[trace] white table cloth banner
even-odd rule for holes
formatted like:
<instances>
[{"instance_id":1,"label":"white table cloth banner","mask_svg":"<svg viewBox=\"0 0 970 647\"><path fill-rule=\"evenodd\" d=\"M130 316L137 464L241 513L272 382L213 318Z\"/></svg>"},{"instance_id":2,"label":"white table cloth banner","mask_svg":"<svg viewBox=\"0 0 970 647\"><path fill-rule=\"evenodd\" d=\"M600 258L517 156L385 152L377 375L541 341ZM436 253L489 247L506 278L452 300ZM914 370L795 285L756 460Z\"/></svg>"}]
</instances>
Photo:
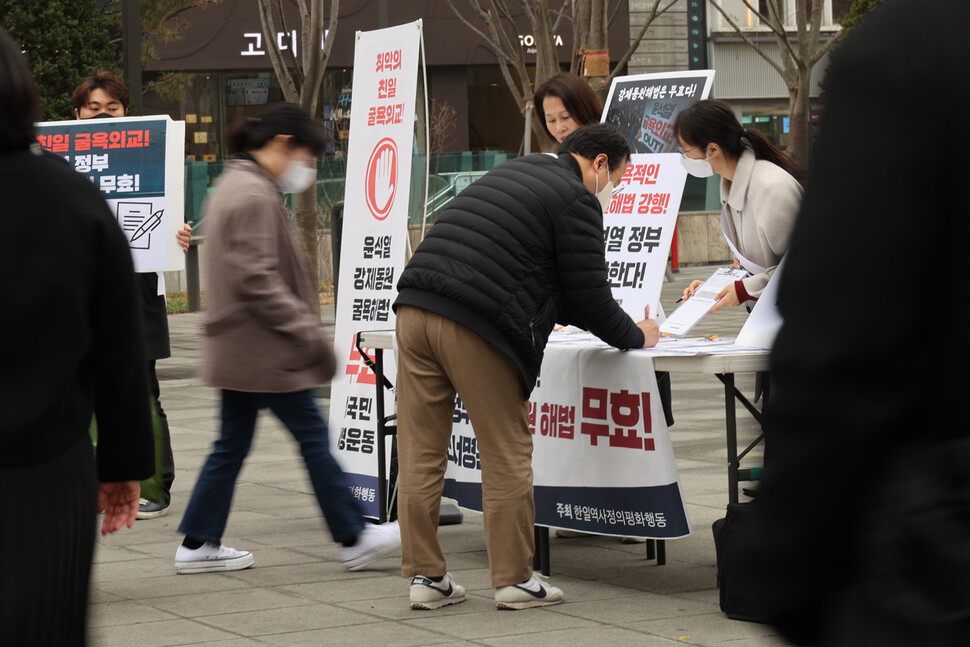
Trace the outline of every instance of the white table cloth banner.
<instances>
[{"instance_id":1,"label":"white table cloth banner","mask_svg":"<svg viewBox=\"0 0 970 647\"><path fill-rule=\"evenodd\" d=\"M598 534L669 539L689 535L691 530L681 491L679 477L657 389L652 358L645 353L629 352L585 344L551 343L547 347L538 385L530 399L530 427L534 444L533 460L536 525L585 531ZM448 453L445 496L456 499L461 507L481 511L481 466L472 425L459 399L454 416L454 429Z\"/></svg>"}]
</instances>

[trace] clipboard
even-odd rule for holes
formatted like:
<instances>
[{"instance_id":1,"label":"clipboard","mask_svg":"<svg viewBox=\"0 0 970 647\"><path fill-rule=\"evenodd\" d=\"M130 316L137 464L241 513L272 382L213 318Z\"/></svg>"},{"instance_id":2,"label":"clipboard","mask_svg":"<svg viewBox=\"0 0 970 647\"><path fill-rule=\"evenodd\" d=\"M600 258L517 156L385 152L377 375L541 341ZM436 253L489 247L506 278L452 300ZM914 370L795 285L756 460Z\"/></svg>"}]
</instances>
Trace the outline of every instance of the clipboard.
<instances>
[{"instance_id":1,"label":"clipboard","mask_svg":"<svg viewBox=\"0 0 970 647\"><path fill-rule=\"evenodd\" d=\"M723 288L732 283L749 275L744 269L724 268L719 268L696 290L694 296L684 301L659 327L660 333L678 337L688 334L710 310L717 302L717 296Z\"/></svg>"}]
</instances>

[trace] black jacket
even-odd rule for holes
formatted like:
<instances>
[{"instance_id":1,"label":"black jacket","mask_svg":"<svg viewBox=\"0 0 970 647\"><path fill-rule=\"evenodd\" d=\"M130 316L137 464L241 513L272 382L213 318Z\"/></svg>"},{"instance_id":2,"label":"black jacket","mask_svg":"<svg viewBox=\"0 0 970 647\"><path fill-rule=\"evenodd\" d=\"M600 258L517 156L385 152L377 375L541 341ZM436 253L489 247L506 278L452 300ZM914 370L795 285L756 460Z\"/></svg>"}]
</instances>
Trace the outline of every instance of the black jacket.
<instances>
[{"instance_id":1,"label":"black jacket","mask_svg":"<svg viewBox=\"0 0 970 647\"><path fill-rule=\"evenodd\" d=\"M589 330L608 343L622 349L641 347L645 339L633 320L619 308L610 290L604 253L602 211L594 195L582 183L578 164L571 156L531 155L503 163L464 190L444 211L415 252L398 282L399 294L394 306L406 305L428 310L457 322L483 337L514 360L522 374L524 394L527 398L535 384L547 339L555 323L573 324Z\"/></svg>"},{"instance_id":2,"label":"black jacket","mask_svg":"<svg viewBox=\"0 0 970 647\"><path fill-rule=\"evenodd\" d=\"M42 462L57 456L87 434L93 412L98 420L97 474L100 481L142 480L154 473L154 446L145 363L144 331L130 250L123 234L97 187L69 166L25 151L0 153L0 184L6 204L0 214L0 272L13 280L5 294L0 326L0 435L0 468Z\"/></svg>"},{"instance_id":3,"label":"black jacket","mask_svg":"<svg viewBox=\"0 0 970 647\"><path fill-rule=\"evenodd\" d=\"M159 275L155 272L142 272L136 274L143 319L145 325L146 357L149 361L167 358L171 356L166 301L165 296L158 294Z\"/></svg>"}]
</instances>

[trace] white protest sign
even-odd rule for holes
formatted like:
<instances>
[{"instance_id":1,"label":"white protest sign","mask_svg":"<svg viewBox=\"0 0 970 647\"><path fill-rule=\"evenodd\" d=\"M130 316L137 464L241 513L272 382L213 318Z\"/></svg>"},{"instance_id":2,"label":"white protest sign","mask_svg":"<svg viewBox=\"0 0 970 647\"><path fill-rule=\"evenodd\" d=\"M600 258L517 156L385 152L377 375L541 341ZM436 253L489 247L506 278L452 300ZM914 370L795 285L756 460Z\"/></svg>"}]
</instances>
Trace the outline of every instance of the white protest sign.
<instances>
[{"instance_id":1,"label":"white protest sign","mask_svg":"<svg viewBox=\"0 0 970 647\"><path fill-rule=\"evenodd\" d=\"M678 142L672 133L672 127L678 113L693 103L708 97L714 76L714 70L699 70L656 73L618 77L613 80L604 110L602 121L614 124L623 132L631 143L634 153L678 153Z\"/></svg>"},{"instance_id":2,"label":"white protest sign","mask_svg":"<svg viewBox=\"0 0 970 647\"><path fill-rule=\"evenodd\" d=\"M365 364L355 345L355 335L361 331L394 329L394 315L391 309L396 293L396 281L404 267L405 261L414 118L422 21L374 31L357 32L339 275L335 322L335 348L338 369L332 383L330 407L331 448L347 474L352 490L368 516L378 517L375 376ZM396 374L391 362L386 374ZM387 393L386 402L394 402L393 394Z\"/></svg>"},{"instance_id":3,"label":"white protest sign","mask_svg":"<svg viewBox=\"0 0 970 647\"><path fill-rule=\"evenodd\" d=\"M678 113L696 101L707 98L713 81L714 70L636 75L616 78L611 87L601 120L617 126L626 136L634 152L622 180L613 193L608 212L604 214L604 236L610 283L615 297L625 312L637 321L643 318L645 307L649 305L651 317L658 314L661 289L687 173L681 165L677 141L672 132L672 125Z\"/></svg>"},{"instance_id":4,"label":"white protest sign","mask_svg":"<svg viewBox=\"0 0 970 647\"><path fill-rule=\"evenodd\" d=\"M172 120L169 116L140 116L37 123L38 141L41 147L63 158L77 171L88 177L102 192L128 240L136 272L184 270L184 256L174 236L184 223L184 122Z\"/></svg>"},{"instance_id":5,"label":"white protest sign","mask_svg":"<svg viewBox=\"0 0 970 647\"><path fill-rule=\"evenodd\" d=\"M658 313L660 293L675 228L686 175L680 161L680 154L633 154L620 184L613 192L608 212L604 214L604 234L609 281L615 298L624 311L636 321L644 318L645 307L649 306L651 318Z\"/></svg>"}]
</instances>

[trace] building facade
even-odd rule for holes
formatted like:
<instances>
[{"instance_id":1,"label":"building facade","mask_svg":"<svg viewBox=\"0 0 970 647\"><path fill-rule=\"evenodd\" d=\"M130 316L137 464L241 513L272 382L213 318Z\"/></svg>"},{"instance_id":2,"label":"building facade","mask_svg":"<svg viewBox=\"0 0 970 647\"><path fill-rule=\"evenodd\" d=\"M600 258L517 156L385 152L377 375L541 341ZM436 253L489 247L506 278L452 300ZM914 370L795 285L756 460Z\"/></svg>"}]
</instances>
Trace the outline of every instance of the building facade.
<instances>
[{"instance_id":1,"label":"building facade","mask_svg":"<svg viewBox=\"0 0 970 647\"><path fill-rule=\"evenodd\" d=\"M342 0L336 32L325 37L334 39L323 88L324 120L332 128L334 152L339 152L341 137L345 137L351 99L355 33L423 19L429 97L439 106L454 110L452 131L440 148L445 151L519 150L524 125L521 112L505 83L495 58L478 35L458 18L447 3L439 0L411 0L402 3L383 0ZM184 76L185 96L179 104L167 103L152 95L145 98L145 112L164 113L186 121L187 155L197 160L218 161L226 155L223 133L234 118L257 113L263 104L283 100L267 50L274 47L285 57L301 50L296 0L283 0L286 22L270 43L263 36L256 0L224 0L219 3L183 13L187 27L178 41L157 46L158 59L145 66L146 82L167 72ZM629 26L625 0L621 0L611 28L611 50L617 58L627 48ZM534 61L534 38L526 14L512 15L526 62ZM571 25L566 24L554 35L561 64L567 67L573 50Z\"/></svg>"},{"instance_id":2,"label":"building facade","mask_svg":"<svg viewBox=\"0 0 970 647\"><path fill-rule=\"evenodd\" d=\"M323 89L324 119L333 129L335 151L346 134L346 118L351 99L354 32L423 19L429 95L443 114L453 115L446 142L438 142L445 151L519 150L523 128L522 114L507 88L493 54L478 35L457 17L448 3L434 0L391 2L387 0L343 0L333 41ZM256 0L224 0L219 3L186 12L182 17L189 25L178 41L157 46L158 59L146 65L146 80L151 81L164 72L177 73L184 79L185 95L179 104L167 103L150 94L145 100L145 112L162 112L187 122L187 155L199 160L220 160L226 153L222 134L234 118L256 113L263 104L283 99L267 51L275 47L284 57L300 50L296 0L282 0L286 16L273 43L264 41ZM745 124L762 130L783 148L787 142L788 92L779 73L739 36L728 20L706 0L677 0L669 10L654 19L623 73L629 74L707 68L716 70L712 96L732 103ZM612 0L609 50L612 68L623 55L657 4L657 0ZM769 56L779 60L778 46L770 32L743 0L716 0ZM835 31L851 0L824 0L823 39ZM534 58L534 37L522 10L513 16L526 62ZM573 51L571 24L561 24L555 35L560 62L566 69ZM821 81L827 61L823 57L812 72L813 117L818 117ZM794 12L796 0L782 0L790 32L795 32Z\"/></svg>"}]
</instances>

